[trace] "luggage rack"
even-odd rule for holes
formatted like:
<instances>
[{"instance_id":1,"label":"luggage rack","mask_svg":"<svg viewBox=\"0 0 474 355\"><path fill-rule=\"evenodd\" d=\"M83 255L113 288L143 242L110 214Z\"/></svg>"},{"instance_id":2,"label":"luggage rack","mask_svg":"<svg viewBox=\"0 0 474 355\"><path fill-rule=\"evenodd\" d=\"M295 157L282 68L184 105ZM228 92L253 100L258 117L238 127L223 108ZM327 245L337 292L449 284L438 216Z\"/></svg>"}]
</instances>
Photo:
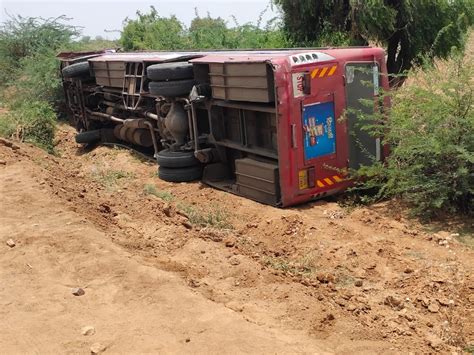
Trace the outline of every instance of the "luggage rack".
<instances>
[{"instance_id":1,"label":"luggage rack","mask_svg":"<svg viewBox=\"0 0 474 355\"><path fill-rule=\"evenodd\" d=\"M123 87L122 94L124 106L129 110L135 110L139 106L141 99L141 93L143 92L143 88L145 72L145 67L144 63L140 62L126 62L125 65L125 73L123 81Z\"/></svg>"}]
</instances>

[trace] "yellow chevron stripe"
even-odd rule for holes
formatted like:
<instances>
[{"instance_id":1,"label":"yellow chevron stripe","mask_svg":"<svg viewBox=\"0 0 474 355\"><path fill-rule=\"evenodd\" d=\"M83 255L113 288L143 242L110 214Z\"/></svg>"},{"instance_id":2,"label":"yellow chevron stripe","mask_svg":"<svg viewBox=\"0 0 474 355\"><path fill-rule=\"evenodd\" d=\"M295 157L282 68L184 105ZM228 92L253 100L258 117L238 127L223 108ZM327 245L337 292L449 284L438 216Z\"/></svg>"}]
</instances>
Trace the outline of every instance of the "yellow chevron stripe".
<instances>
[{"instance_id":1,"label":"yellow chevron stripe","mask_svg":"<svg viewBox=\"0 0 474 355\"><path fill-rule=\"evenodd\" d=\"M343 180L338 176L336 175L332 177L336 182L339 182Z\"/></svg>"},{"instance_id":2,"label":"yellow chevron stripe","mask_svg":"<svg viewBox=\"0 0 474 355\"><path fill-rule=\"evenodd\" d=\"M329 70L328 76L332 76L335 72L337 68L337 66L333 66L330 71Z\"/></svg>"},{"instance_id":3,"label":"yellow chevron stripe","mask_svg":"<svg viewBox=\"0 0 474 355\"><path fill-rule=\"evenodd\" d=\"M319 68L317 68L313 70L311 74L311 77L314 79L317 75L318 74Z\"/></svg>"},{"instance_id":4,"label":"yellow chevron stripe","mask_svg":"<svg viewBox=\"0 0 474 355\"><path fill-rule=\"evenodd\" d=\"M317 183L318 187L324 187L325 185L320 181L322 180L317 180Z\"/></svg>"},{"instance_id":5,"label":"yellow chevron stripe","mask_svg":"<svg viewBox=\"0 0 474 355\"><path fill-rule=\"evenodd\" d=\"M333 185L334 183L331 179L327 178L325 178L324 181L329 185Z\"/></svg>"},{"instance_id":6,"label":"yellow chevron stripe","mask_svg":"<svg viewBox=\"0 0 474 355\"><path fill-rule=\"evenodd\" d=\"M320 74L319 77L320 78L324 77L324 76L326 73L328 69L328 67L327 67L323 68L323 69Z\"/></svg>"}]
</instances>

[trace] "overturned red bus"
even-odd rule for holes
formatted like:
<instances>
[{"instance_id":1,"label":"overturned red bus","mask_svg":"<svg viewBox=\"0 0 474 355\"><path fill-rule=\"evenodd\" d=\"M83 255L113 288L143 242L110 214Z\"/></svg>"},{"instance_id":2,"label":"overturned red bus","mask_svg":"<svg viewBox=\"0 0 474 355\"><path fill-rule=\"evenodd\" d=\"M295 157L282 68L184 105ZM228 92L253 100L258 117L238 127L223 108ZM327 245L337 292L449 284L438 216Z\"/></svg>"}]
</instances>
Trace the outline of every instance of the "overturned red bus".
<instances>
[{"instance_id":1,"label":"overturned red bus","mask_svg":"<svg viewBox=\"0 0 474 355\"><path fill-rule=\"evenodd\" d=\"M384 50L379 48L352 47L345 48L268 50L260 51L166 52L115 53L106 51L91 53L60 53L63 83L69 108L79 133L75 136L78 143L121 142L154 155L159 165L158 176L165 181L180 182L200 179L206 184L268 204L284 207L336 193L351 185L345 174L346 170L372 162L369 156L384 159L380 141L359 128L357 112L376 109L381 90L388 90ZM373 99L374 108L362 103Z\"/></svg>"}]
</instances>

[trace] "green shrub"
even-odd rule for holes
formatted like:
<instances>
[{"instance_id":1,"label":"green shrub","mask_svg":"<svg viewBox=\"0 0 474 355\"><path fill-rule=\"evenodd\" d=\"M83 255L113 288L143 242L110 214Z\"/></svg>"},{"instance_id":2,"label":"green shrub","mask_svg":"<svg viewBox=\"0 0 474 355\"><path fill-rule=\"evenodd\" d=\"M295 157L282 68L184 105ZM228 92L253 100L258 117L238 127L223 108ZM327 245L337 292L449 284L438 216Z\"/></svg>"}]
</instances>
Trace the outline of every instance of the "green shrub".
<instances>
[{"instance_id":1,"label":"green shrub","mask_svg":"<svg viewBox=\"0 0 474 355\"><path fill-rule=\"evenodd\" d=\"M51 152L54 150L54 140L56 116L54 109L48 103L41 101L32 101L25 100L18 102L7 112L0 116L0 135L9 138L14 138L18 140L32 143Z\"/></svg>"},{"instance_id":2,"label":"green shrub","mask_svg":"<svg viewBox=\"0 0 474 355\"><path fill-rule=\"evenodd\" d=\"M148 13L137 12L137 19L125 19L120 41L125 50L154 49L172 50L177 49L227 49L250 48L278 48L291 46L282 31L280 22L275 19L268 22L264 27L261 23L263 14L266 10L262 12L256 24L248 23L241 25L234 19L234 26L230 27L221 17L213 18L208 13L206 17L200 17L197 12L188 29L173 15L169 17L163 17L159 15L157 10L152 6Z\"/></svg>"},{"instance_id":3,"label":"green shrub","mask_svg":"<svg viewBox=\"0 0 474 355\"><path fill-rule=\"evenodd\" d=\"M382 127L385 132L385 143L389 145L391 152L385 164L376 164L371 167L363 167L354 174L363 180L357 187L358 191L378 189L377 198L398 196L411 206L413 214L426 218L431 218L441 214L473 213L474 181L474 118L473 105L474 95L473 86L474 68L472 58L457 55L454 59L440 63L436 66L423 71L412 72L410 76L414 78L413 82L398 90L392 96L392 108L388 117L383 126L378 125L380 117L375 117L371 127L378 133Z\"/></svg>"}]
</instances>

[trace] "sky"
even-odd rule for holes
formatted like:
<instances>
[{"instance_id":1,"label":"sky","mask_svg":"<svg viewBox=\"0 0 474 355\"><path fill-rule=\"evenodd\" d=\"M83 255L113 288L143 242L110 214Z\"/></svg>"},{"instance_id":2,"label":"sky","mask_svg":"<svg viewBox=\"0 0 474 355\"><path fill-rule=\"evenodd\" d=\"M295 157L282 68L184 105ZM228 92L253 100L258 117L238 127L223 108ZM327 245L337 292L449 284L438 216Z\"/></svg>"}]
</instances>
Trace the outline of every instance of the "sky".
<instances>
[{"instance_id":1,"label":"sky","mask_svg":"<svg viewBox=\"0 0 474 355\"><path fill-rule=\"evenodd\" d=\"M90 37L100 36L110 39L117 39L120 35L119 31L109 32L122 28L123 21L126 17L134 18L137 10L147 12L152 4L162 16L176 15L187 27L195 15L195 7L201 17L206 16L208 11L214 17L221 17L231 25L234 23L231 17L233 14L241 24L248 22L256 23L261 12L269 7L263 17L264 23L278 15L277 8L269 6L271 0L162 0L150 1L85 0L81 1L75 0L52 1L36 0L0 0L0 22L2 22L10 15L20 15L26 17L40 17L47 18L65 15L71 19L70 24L83 27L82 34Z\"/></svg>"}]
</instances>

